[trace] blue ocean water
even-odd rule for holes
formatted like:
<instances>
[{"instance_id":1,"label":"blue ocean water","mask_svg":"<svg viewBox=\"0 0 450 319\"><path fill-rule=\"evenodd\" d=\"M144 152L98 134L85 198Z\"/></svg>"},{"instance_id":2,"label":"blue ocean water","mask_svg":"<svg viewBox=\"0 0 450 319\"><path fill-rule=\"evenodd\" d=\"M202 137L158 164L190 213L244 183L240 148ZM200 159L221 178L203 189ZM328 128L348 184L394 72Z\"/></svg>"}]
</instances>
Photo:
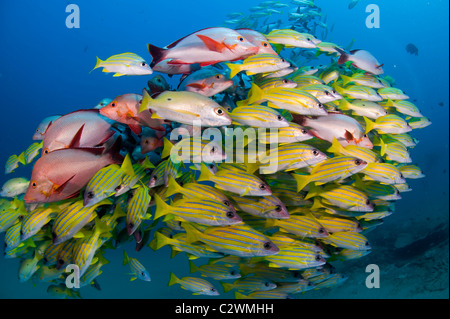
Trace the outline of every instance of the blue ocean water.
<instances>
[{"instance_id":1,"label":"blue ocean water","mask_svg":"<svg viewBox=\"0 0 450 319\"><path fill-rule=\"evenodd\" d=\"M95 64L96 55L103 58L122 52L134 52L151 61L146 48L147 43L163 46L185 35L203 28L222 25L228 12L248 12L250 7L258 5L261 1L251 0L147 1L99 0L94 2L85 0L59 1L5 0L0 3L0 36L2 49L0 53L0 89L2 100L0 163L5 163L10 154L19 154L33 142L31 138L40 120L50 115L65 114L78 109L93 107L103 98L129 93L140 93L147 81L147 77L116 77L97 71L89 73ZM348 275L363 276L366 265L377 261L376 250L389 254L395 247L395 240L401 236L425 237L440 225L448 225L449 115L448 81L449 67L449 34L448 1L396 0L362 0L351 11L347 7L349 1L315 0L316 4L327 14L328 25L336 24L326 40L344 46L355 40L353 47L369 50L384 66L385 73L396 79L396 85L409 95L433 124L427 128L415 130L413 135L421 141L411 153L414 163L419 164L427 178L409 181L413 192L403 193L396 205L396 212L386 220L384 224L367 235L372 241L373 253L365 257L359 264L353 263ZM107 250L105 257L110 261L99 278L101 292L87 286L82 289L83 298L193 298L192 294L175 286L167 287L171 270L179 277L190 275L187 259L182 253L171 259L169 247L154 252L147 248L137 253L133 243L123 247L145 265L152 278L151 282L129 281L128 266L122 266L123 250ZM422 298L427 297L448 298L448 235L442 247L441 261L436 270L425 265L425 260L430 258L426 250L413 255L403 265L416 264L416 268L404 268L405 277L396 278L402 262L393 257L380 266L383 275L381 288L369 290L363 283L350 281L325 293L319 291L305 294L298 298ZM19 259L0 259L0 298L49 298L46 292L47 284L19 283L17 276ZM66 28L66 6L73 3L80 7L80 29ZM366 28L366 6L373 3L380 7L380 29ZM447 270L443 277L444 289L431 290L428 278L443 268ZM12 177L31 176L31 166L18 168L12 176L0 174L0 185ZM417 289L412 289L408 277L420 271L429 273L423 278L414 280ZM408 43L414 43L419 49L419 56L410 55L405 49ZM234 297L230 292L221 296L228 299ZM439 244L433 242L430 249Z\"/></svg>"}]
</instances>

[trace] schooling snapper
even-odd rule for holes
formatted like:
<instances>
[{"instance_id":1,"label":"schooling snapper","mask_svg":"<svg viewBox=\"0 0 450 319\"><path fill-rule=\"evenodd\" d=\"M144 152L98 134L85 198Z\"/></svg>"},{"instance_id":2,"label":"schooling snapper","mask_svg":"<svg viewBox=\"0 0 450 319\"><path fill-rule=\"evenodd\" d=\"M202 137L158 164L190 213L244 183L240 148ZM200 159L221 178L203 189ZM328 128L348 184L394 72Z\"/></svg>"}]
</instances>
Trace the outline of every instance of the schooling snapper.
<instances>
[{"instance_id":1,"label":"schooling snapper","mask_svg":"<svg viewBox=\"0 0 450 319\"><path fill-rule=\"evenodd\" d=\"M367 233L393 211L401 192L410 190L406 180L425 177L420 168L412 163L411 150L419 142L410 132L432 124L403 91L392 86L392 78L384 75L383 65L367 50L348 50L316 37L308 22L327 28L320 9L311 1L294 0L289 4L265 0L247 16L240 12L229 14L224 26L213 26L193 32L163 47L148 44L150 63L134 53L117 54L103 61L98 58L95 67L118 76L143 76L152 74L136 92L117 92L114 99L104 98L94 107L42 119L30 140L38 140L20 154L12 154L5 164L5 174L13 173L19 166L32 165L31 176L12 178L3 185L0 202L0 231L5 233L5 258L20 258L19 282L49 282L48 292L52 297L81 298L80 291L66 288L64 266L74 264L80 269L82 286L91 285L99 289L99 276L105 263L104 252L128 242L136 242L136 253L123 252L123 265L128 265L132 280L141 279L152 290L151 271L135 257L170 245L173 255L186 252L192 277L178 277L168 268L167 282L198 295L216 296L234 289L236 298L292 298L307 291L342 284L349 276L335 272L331 262L364 257L372 248ZM332 60L328 65L312 66L299 62L302 57L309 60L324 53ZM288 9L289 21L269 22L272 15L279 15ZM353 8L359 1L350 1L349 9ZM178 82L172 87L167 77Z\"/></svg>"}]
</instances>

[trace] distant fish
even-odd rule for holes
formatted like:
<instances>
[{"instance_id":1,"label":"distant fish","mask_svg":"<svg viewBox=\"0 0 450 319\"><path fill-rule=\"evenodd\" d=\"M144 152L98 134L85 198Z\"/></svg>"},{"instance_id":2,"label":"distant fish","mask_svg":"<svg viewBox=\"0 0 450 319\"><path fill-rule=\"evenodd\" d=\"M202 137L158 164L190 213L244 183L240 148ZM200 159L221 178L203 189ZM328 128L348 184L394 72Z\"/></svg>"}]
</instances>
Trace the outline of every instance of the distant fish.
<instances>
[{"instance_id":1,"label":"distant fish","mask_svg":"<svg viewBox=\"0 0 450 319\"><path fill-rule=\"evenodd\" d=\"M412 43L409 43L406 47L406 51L409 53L413 55L418 56L418 52L419 52L418 48Z\"/></svg>"},{"instance_id":2,"label":"distant fish","mask_svg":"<svg viewBox=\"0 0 450 319\"><path fill-rule=\"evenodd\" d=\"M355 7L360 0L351 0L348 6L348 9L351 9Z\"/></svg>"},{"instance_id":3,"label":"distant fish","mask_svg":"<svg viewBox=\"0 0 450 319\"><path fill-rule=\"evenodd\" d=\"M103 61L97 57L97 62L94 68L95 69L103 66L103 72L111 72L115 73L114 77L126 75L146 75L154 73L147 62L141 57L133 53L126 53L118 54L110 57L104 61Z\"/></svg>"}]
</instances>

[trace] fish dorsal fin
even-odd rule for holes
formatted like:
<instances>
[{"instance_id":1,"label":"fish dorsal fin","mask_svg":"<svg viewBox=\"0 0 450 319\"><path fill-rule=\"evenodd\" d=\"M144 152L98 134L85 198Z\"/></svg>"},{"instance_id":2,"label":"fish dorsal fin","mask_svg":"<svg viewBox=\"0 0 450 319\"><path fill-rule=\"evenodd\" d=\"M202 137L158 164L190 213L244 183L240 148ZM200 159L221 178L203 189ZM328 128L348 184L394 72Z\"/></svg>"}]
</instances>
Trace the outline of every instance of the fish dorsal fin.
<instances>
[{"instance_id":1,"label":"fish dorsal fin","mask_svg":"<svg viewBox=\"0 0 450 319\"><path fill-rule=\"evenodd\" d=\"M69 144L67 148L78 148L80 147L80 143L81 137L85 124L83 124L79 129Z\"/></svg>"}]
</instances>

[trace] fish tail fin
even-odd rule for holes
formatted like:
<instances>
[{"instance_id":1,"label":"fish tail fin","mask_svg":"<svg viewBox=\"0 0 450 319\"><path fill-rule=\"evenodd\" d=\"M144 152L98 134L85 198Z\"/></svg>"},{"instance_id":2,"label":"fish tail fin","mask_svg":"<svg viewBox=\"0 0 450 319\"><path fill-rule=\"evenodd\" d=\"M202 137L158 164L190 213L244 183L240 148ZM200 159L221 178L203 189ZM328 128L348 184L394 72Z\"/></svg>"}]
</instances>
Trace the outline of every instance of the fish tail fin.
<instances>
[{"instance_id":1,"label":"fish tail fin","mask_svg":"<svg viewBox=\"0 0 450 319\"><path fill-rule=\"evenodd\" d=\"M22 164L22 165L26 165L25 154L25 152L22 152L18 157L18 162Z\"/></svg>"},{"instance_id":2,"label":"fish tail fin","mask_svg":"<svg viewBox=\"0 0 450 319\"><path fill-rule=\"evenodd\" d=\"M379 139L380 145L380 155L383 156L385 155L387 147L386 143L384 142L382 138Z\"/></svg>"},{"instance_id":3,"label":"fish tail fin","mask_svg":"<svg viewBox=\"0 0 450 319\"><path fill-rule=\"evenodd\" d=\"M340 103L339 104L339 109L345 111L350 110L350 105L351 105L349 101L345 99L341 99Z\"/></svg>"},{"instance_id":4,"label":"fish tail fin","mask_svg":"<svg viewBox=\"0 0 450 319\"><path fill-rule=\"evenodd\" d=\"M252 83L251 88L251 94L248 99L248 104L253 104L257 101L263 100L264 91L258 86L256 84Z\"/></svg>"},{"instance_id":5,"label":"fish tail fin","mask_svg":"<svg viewBox=\"0 0 450 319\"><path fill-rule=\"evenodd\" d=\"M235 295L235 299L251 299L251 298L243 294L236 291L234 295Z\"/></svg>"},{"instance_id":6,"label":"fish tail fin","mask_svg":"<svg viewBox=\"0 0 450 319\"><path fill-rule=\"evenodd\" d=\"M231 290L232 288L233 290L234 285L230 283L222 282L220 282L224 289L224 291L225 293Z\"/></svg>"},{"instance_id":7,"label":"fish tail fin","mask_svg":"<svg viewBox=\"0 0 450 319\"><path fill-rule=\"evenodd\" d=\"M154 219L156 220L162 216L167 215L170 211L171 207L161 199L161 197L157 194L156 193L154 197L155 199L156 207Z\"/></svg>"},{"instance_id":8,"label":"fish tail fin","mask_svg":"<svg viewBox=\"0 0 450 319\"><path fill-rule=\"evenodd\" d=\"M103 62L100 58L96 57L96 64L93 69L88 73L90 73L97 68L101 66L99 65L104 62L104 60Z\"/></svg>"},{"instance_id":9,"label":"fish tail fin","mask_svg":"<svg viewBox=\"0 0 450 319\"><path fill-rule=\"evenodd\" d=\"M172 271L170 274L170 279L168 285L169 286L171 286L179 282L179 280Z\"/></svg>"},{"instance_id":10,"label":"fish tail fin","mask_svg":"<svg viewBox=\"0 0 450 319\"><path fill-rule=\"evenodd\" d=\"M95 224L95 232L99 233L102 237L112 237L112 235L110 232L111 230L106 223L102 221L98 218L96 218L94 222Z\"/></svg>"},{"instance_id":11,"label":"fish tail fin","mask_svg":"<svg viewBox=\"0 0 450 319\"><path fill-rule=\"evenodd\" d=\"M337 62L339 64L343 64L348 61L349 55L343 50L337 47L335 47L336 51L341 54Z\"/></svg>"},{"instance_id":12,"label":"fish tail fin","mask_svg":"<svg viewBox=\"0 0 450 319\"><path fill-rule=\"evenodd\" d=\"M153 100L148 93L147 90L144 90L143 93L143 98L139 109L139 113L145 111L149 108L149 106Z\"/></svg>"},{"instance_id":13,"label":"fish tail fin","mask_svg":"<svg viewBox=\"0 0 450 319\"><path fill-rule=\"evenodd\" d=\"M236 75L242 70L242 65L240 64L229 63L225 63L225 64L230 70L230 79L231 79Z\"/></svg>"},{"instance_id":14,"label":"fish tail fin","mask_svg":"<svg viewBox=\"0 0 450 319\"><path fill-rule=\"evenodd\" d=\"M333 137L332 145L327 149L327 152L335 154L343 154L343 153L345 149L339 142L336 137Z\"/></svg>"},{"instance_id":15,"label":"fish tail fin","mask_svg":"<svg viewBox=\"0 0 450 319\"><path fill-rule=\"evenodd\" d=\"M389 107L394 107L394 102L390 99L388 99L386 103L383 105Z\"/></svg>"},{"instance_id":16,"label":"fish tail fin","mask_svg":"<svg viewBox=\"0 0 450 319\"><path fill-rule=\"evenodd\" d=\"M319 210L320 209L324 207L324 206L321 201L318 197L314 197L313 204L310 209L311 209L311 211Z\"/></svg>"},{"instance_id":17,"label":"fish tail fin","mask_svg":"<svg viewBox=\"0 0 450 319\"><path fill-rule=\"evenodd\" d=\"M322 189L318 186L313 183L309 186L309 190L307 194L304 198L306 200L317 196L321 193Z\"/></svg>"},{"instance_id":18,"label":"fish tail fin","mask_svg":"<svg viewBox=\"0 0 450 319\"><path fill-rule=\"evenodd\" d=\"M310 181L312 176L308 175L293 174L293 176L297 183L297 192L300 192Z\"/></svg>"},{"instance_id":19,"label":"fish tail fin","mask_svg":"<svg viewBox=\"0 0 450 319\"><path fill-rule=\"evenodd\" d=\"M168 197L174 194L180 193L182 191L182 187L178 184L171 174L168 178L168 186L166 192L166 197Z\"/></svg>"},{"instance_id":20,"label":"fish tail fin","mask_svg":"<svg viewBox=\"0 0 450 319\"><path fill-rule=\"evenodd\" d=\"M125 250L124 251L124 256L123 265L125 265L129 263L129 258Z\"/></svg>"},{"instance_id":21,"label":"fish tail fin","mask_svg":"<svg viewBox=\"0 0 450 319\"><path fill-rule=\"evenodd\" d=\"M186 243L188 243L189 244L200 240L200 236L202 233L193 226L188 223L182 223L182 227L186 230Z\"/></svg>"},{"instance_id":22,"label":"fish tail fin","mask_svg":"<svg viewBox=\"0 0 450 319\"><path fill-rule=\"evenodd\" d=\"M147 47L149 52L153 59L150 65L151 69L152 68L159 62L164 59L164 55L166 54L167 49L162 48L155 46L151 44L147 44Z\"/></svg>"},{"instance_id":23,"label":"fish tail fin","mask_svg":"<svg viewBox=\"0 0 450 319\"><path fill-rule=\"evenodd\" d=\"M272 218L267 218L265 224L265 228L269 228L274 227L277 225L277 220Z\"/></svg>"},{"instance_id":24,"label":"fish tail fin","mask_svg":"<svg viewBox=\"0 0 450 319\"><path fill-rule=\"evenodd\" d=\"M333 87L336 91L338 93L341 95L345 94L344 89L340 86L335 83L333 86Z\"/></svg>"},{"instance_id":25,"label":"fish tail fin","mask_svg":"<svg viewBox=\"0 0 450 319\"><path fill-rule=\"evenodd\" d=\"M371 121L371 120L364 116L363 116L366 126L365 130L365 134L366 134L371 131L375 128L375 122Z\"/></svg>"},{"instance_id":26,"label":"fish tail fin","mask_svg":"<svg viewBox=\"0 0 450 319\"><path fill-rule=\"evenodd\" d=\"M346 76L342 74L340 74L340 78L341 77L343 81L343 85L347 85L349 83L353 81L351 77Z\"/></svg>"},{"instance_id":27,"label":"fish tail fin","mask_svg":"<svg viewBox=\"0 0 450 319\"><path fill-rule=\"evenodd\" d=\"M197 181L209 181L211 176L213 176L213 174L208 170L207 166L203 163L201 163L201 167L199 179L198 177Z\"/></svg>"},{"instance_id":28,"label":"fish tail fin","mask_svg":"<svg viewBox=\"0 0 450 319\"><path fill-rule=\"evenodd\" d=\"M135 174L130 157L129 153L126 155L121 166L121 169L123 173L129 176L135 176Z\"/></svg>"},{"instance_id":29,"label":"fish tail fin","mask_svg":"<svg viewBox=\"0 0 450 319\"><path fill-rule=\"evenodd\" d=\"M173 241L172 239L166 236L158 231L155 235L155 244L150 247L154 249L155 250L157 250L167 245L172 243Z\"/></svg>"},{"instance_id":30,"label":"fish tail fin","mask_svg":"<svg viewBox=\"0 0 450 319\"><path fill-rule=\"evenodd\" d=\"M172 150L174 145L166 138L165 137L163 138L164 146L161 156L161 159L163 159L169 156L170 156Z\"/></svg>"},{"instance_id":31,"label":"fish tail fin","mask_svg":"<svg viewBox=\"0 0 450 319\"><path fill-rule=\"evenodd\" d=\"M189 260L189 263L190 273L193 273L199 271L199 268L191 261L193 260Z\"/></svg>"}]
</instances>

